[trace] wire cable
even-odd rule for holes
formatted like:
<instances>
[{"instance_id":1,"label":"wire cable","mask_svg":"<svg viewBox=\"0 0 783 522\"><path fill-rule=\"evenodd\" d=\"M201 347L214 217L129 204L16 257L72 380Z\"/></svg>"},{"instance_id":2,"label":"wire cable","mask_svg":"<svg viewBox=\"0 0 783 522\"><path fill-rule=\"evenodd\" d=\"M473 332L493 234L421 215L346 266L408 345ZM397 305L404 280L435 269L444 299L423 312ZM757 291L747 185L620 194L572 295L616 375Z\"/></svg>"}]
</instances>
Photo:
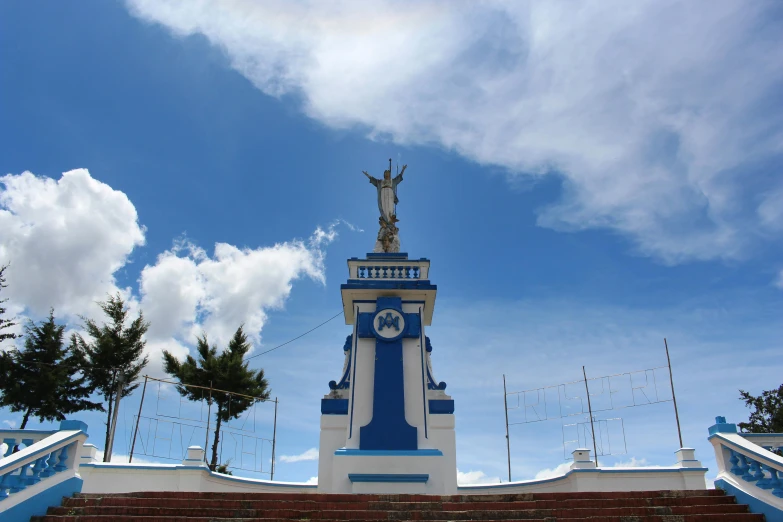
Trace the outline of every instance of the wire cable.
<instances>
[{"instance_id":1,"label":"wire cable","mask_svg":"<svg viewBox=\"0 0 783 522\"><path fill-rule=\"evenodd\" d=\"M322 323L292 339L270 349L255 355L245 358L244 361L247 361L254 358L268 353L282 347L287 345L305 336L321 327L343 314L343 310L338 313Z\"/></svg>"}]
</instances>

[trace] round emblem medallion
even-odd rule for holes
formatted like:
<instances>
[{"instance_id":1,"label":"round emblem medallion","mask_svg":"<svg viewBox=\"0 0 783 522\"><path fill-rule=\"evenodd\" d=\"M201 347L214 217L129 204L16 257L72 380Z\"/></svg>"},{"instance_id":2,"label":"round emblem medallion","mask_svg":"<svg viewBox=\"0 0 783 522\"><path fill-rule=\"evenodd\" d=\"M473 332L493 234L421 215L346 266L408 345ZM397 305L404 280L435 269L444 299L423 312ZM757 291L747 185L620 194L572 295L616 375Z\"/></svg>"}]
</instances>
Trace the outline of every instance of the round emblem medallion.
<instances>
[{"instance_id":1,"label":"round emblem medallion","mask_svg":"<svg viewBox=\"0 0 783 522\"><path fill-rule=\"evenodd\" d=\"M373 318L372 325L372 329L375 336L380 339L386 341L393 341L399 339L404 335L406 326L404 315L397 310L393 309L384 309L377 312Z\"/></svg>"}]
</instances>

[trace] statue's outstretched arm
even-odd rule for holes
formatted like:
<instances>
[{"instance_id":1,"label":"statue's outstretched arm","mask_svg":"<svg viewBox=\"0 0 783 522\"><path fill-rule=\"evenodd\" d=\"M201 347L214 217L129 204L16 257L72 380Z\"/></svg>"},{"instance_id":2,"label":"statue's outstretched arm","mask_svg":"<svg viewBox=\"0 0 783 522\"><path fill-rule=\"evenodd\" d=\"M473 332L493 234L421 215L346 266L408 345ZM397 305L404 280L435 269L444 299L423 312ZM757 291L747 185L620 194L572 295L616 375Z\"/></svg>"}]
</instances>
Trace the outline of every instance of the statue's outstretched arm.
<instances>
[{"instance_id":1,"label":"statue's outstretched arm","mask_svg":"<svg viewBox=\"0 0 783 522\"><path fill-rule=\"evenodd\" d=\"M395 175L394 181L398 182L398 183L402 180L404 171L407 167L407 165L403 165L402 169L396 177Z\"/></svg>"},{"instance_id":2,"label":"statue's outstretched arm","mask_svg":"<svg viewBox=\"0 0 783 522\"><path fill-rule=\"evenodd\" d=\"M369 179L370 183L374 184L375 186L380 181L369 174L365 171L362 171L365 176Z\"/></svg>"}]
</instances>

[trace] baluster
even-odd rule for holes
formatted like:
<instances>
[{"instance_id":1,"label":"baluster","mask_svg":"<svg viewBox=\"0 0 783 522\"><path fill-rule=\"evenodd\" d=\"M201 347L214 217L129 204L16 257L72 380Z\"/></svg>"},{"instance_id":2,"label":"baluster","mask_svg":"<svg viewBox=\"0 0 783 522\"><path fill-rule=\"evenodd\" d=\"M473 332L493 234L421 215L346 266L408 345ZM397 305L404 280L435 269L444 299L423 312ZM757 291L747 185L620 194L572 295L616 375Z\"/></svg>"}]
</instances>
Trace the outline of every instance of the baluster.
<instances>
[{"instance_id":1,"label":"baluster","mask_svg":"<svg viewBox=\"0 0 783 522\"><path fill-rule=\"evenodd\" d=\"M772 494L778 497L783 498L783 481L780 476L781 472L774 468L769 468L771 475L769 482L773 489Z\"/></svg>"},{"instance_id":2,"label":"baluster","mask_svg":"<svg viewBox=\"0 0 783 522\"><path fill-rule=\"evenodd\" d=\"M752 481L752 476L750 473L750 466L749 462L751 459L743 454L739 454L742 465L743 474L741 478L746 481Z\"/></svg>"},{"instance_id":3,"label":"baluster","mask_svg":"<svg viewBox=\"0 0 783 522\"><path fill-rule=\"evenodd\" d=\"M773 482L775 475L773 470L770 466L766 465L760 465L761 471L766 471L770 473L770 478L765 477L760 480L756 483L757 487L764 489L772 489L774 486Z\"/></svg>"},{"instance_id":4,"label":"baluster","mask_svg":"<svg viewBox=\"0 0 783 522\"><path fill-rule=\"evenodd\" d=\"M415 279L419 279L420 277L420 267L416 266L414 269L414 277Z\"/></svg>"},{"instance_id":5,"label":"baluster","mask_svg":"<svg viewBox=\"0 0 783 522\"><path fill-rule=\"evenodd\" d=\"M9 487L11 473L10 471L3 474L0 478L0 501L1 501L9 496L9 492L10 486Z\"/></svg>"},{"instance_id":6,"label":"baluster","mask_svg":"<svg viewBox=\"0 0 783 522\"><path fill-rule=\"evenodd\" d=\"M27 465L17 468L20 470L18 475L12 475L11 479L16 479L11 483L11 487L10 489L11 493L16 493L26 488L26 471L28 467Z\"/></svg>"},{"instance_id":7,"label":"baluster","mask_svg":"<svg viewBox=\"0 0 783 522\"><path fill-rule=\"evenodd\" d=\"M384 278L384 280L387 276L387 267L385 266L381 266L381 278Z\"/></svg>"},{"instance_id":8,"label":"baluster","mask_svg":"<svg viewBox=\"0 0 783 522\"><path fill-rule=\"evenodd\" d=\"M44 478L48 477L52 475L56 472L55 467L57 460L56 456L56 452L51 452L46 463L46 467L42 471L40 476Z\"/></svg>"},{"instance_id":9,"label":"baluster","mask_svg":"<svg viewBox=\"0 0 783 522\"><path fill-rule=\"evenodd\" d=\"M750 482L755 482L764 478L763 472L761 471L759 462L753 459L749 459L751 463L748 474L752 476L751 477Z\"/></svg>"},{"instance_id":10,"label":"baluster","mask_svg":"<svg viewBox=\"0 0 783 522\"><path fill-rule=\"evenodd\" d=\"M377 266L373 266L371 267L370 268L370 278L377 278Z\"/></svg>"},{"instance_id":11,"label":"baluster","mask_svg":"<svg viewBox=\"0 0 783 522\"><path fill-rule=\"evenodd\" d=\"M403 266L399 266L398 269L398 277L404 279L405 277L404 272L404 268Z\"/></svg>"},{"instance_id":12,"label":"baluster","mask_svg":"<svg viewBox=\"0 0 783 522\"><path fill-rule=\"evenodd\" d=\"M32 474L27 480L28 485L31 485L41 481L41 473L46 466L46 460L47 456L43 456L35 461L35 464L32 469Z\"/></svg>"},{"instance_id":13,"label":"baluster","mask_svg":"<svg viewBox=\"0 0 783 522\"><path fill-rule=\"evenodd\" d=\"M68 467L64 464L68 457L68 446L64 446L58 458L58 462L54 468L55 472L64 471Z\"/></svg>"},{"instance_id":14,"label":"baluster","mask_svg":"<svg viewBox=\"0 0 783 522\"><path fill-rule=\"evenodd\" d=\"M4 457L8 457L12 453L14 448L16 444L16 439L14 438L4 438L3 441L7 445L7 449L5 455L4 453Z\"/></svg>"},{"instance_id":15,"label":"baluster","mask_svg":"<svg viewBox=\"0 0 783 522\"><path fill-rule=\"evenodd\" d=\"M739 461L738 455L736 451L730 449L731 457L729 459L732 465L730 472L735 475L740 475L742 472L742 468L738 465Z\"/></svg>"},{"instance_id":16,"label":"baluster","mask_svg":"<svg viewBox=\"0 0 783 522\"><path fill-rule=\"evenodd\" d=\"M22 439L22 444L26 447L24 448L29 447L34 443L33 439Z\"/></svg>"}]
</instances>

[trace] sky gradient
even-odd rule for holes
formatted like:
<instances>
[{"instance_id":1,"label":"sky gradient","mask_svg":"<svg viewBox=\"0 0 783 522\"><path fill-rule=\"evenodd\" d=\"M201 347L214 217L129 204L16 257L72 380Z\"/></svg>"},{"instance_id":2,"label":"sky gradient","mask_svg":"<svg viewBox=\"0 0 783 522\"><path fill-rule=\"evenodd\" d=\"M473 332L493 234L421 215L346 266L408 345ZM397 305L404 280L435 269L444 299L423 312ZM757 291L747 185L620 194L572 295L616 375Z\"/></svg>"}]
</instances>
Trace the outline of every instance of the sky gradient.
<instances>
[{"instance_id":1,"label":"sky gradient","mask_svg":"<svg viewBox=\"0 0 783 522\"><path fill-rule=\"evenodd\" d=\"M95 302L118 290L150 320L148 374L163 377L159 353L165 349L184 357L202 331L220 345L244 323L258 353L297 336L341 311L339 286L347 277L346 259L372 251L377 227L375 192L360 171L379 176L389 159L409 166L398 192L402 251L432 260L431 279L440 288L430 335L435 373L456 400L458 464L463 480L506 480L502 374L513 391L579 380L583 364L592 377L664 365L663 337L669 339L685 443L716 474L706 430L717 414L738 422L748 417L737 389L758 393L781 385L783 320L783 43L778 31L783 11L777 2L591 2L574 9L570 3L454 3L340 2L327 9L315 2L87 1L76 3L26 2L0 4L0 263L11 263L3 295L18 318L40 320L53 306L58 320L79 331L81 315L99 318ZM342 344L350 329L339 318L294 343L252 361L264 369L280 405L277 478L304 481L316 475L319 401L342 368ZM670 403L613 412L624 421L627 453L606 459L607 463L671 464L678 445ZM511 438L514 479L532 478L562 465L562 422L515 426ZM138 396L123 402L119 453L125 453ZM94 443L101 445L102 416L84 413ZM22 416L0 409L2 423L17 426Z\"/></svg>"}]
</instances>

